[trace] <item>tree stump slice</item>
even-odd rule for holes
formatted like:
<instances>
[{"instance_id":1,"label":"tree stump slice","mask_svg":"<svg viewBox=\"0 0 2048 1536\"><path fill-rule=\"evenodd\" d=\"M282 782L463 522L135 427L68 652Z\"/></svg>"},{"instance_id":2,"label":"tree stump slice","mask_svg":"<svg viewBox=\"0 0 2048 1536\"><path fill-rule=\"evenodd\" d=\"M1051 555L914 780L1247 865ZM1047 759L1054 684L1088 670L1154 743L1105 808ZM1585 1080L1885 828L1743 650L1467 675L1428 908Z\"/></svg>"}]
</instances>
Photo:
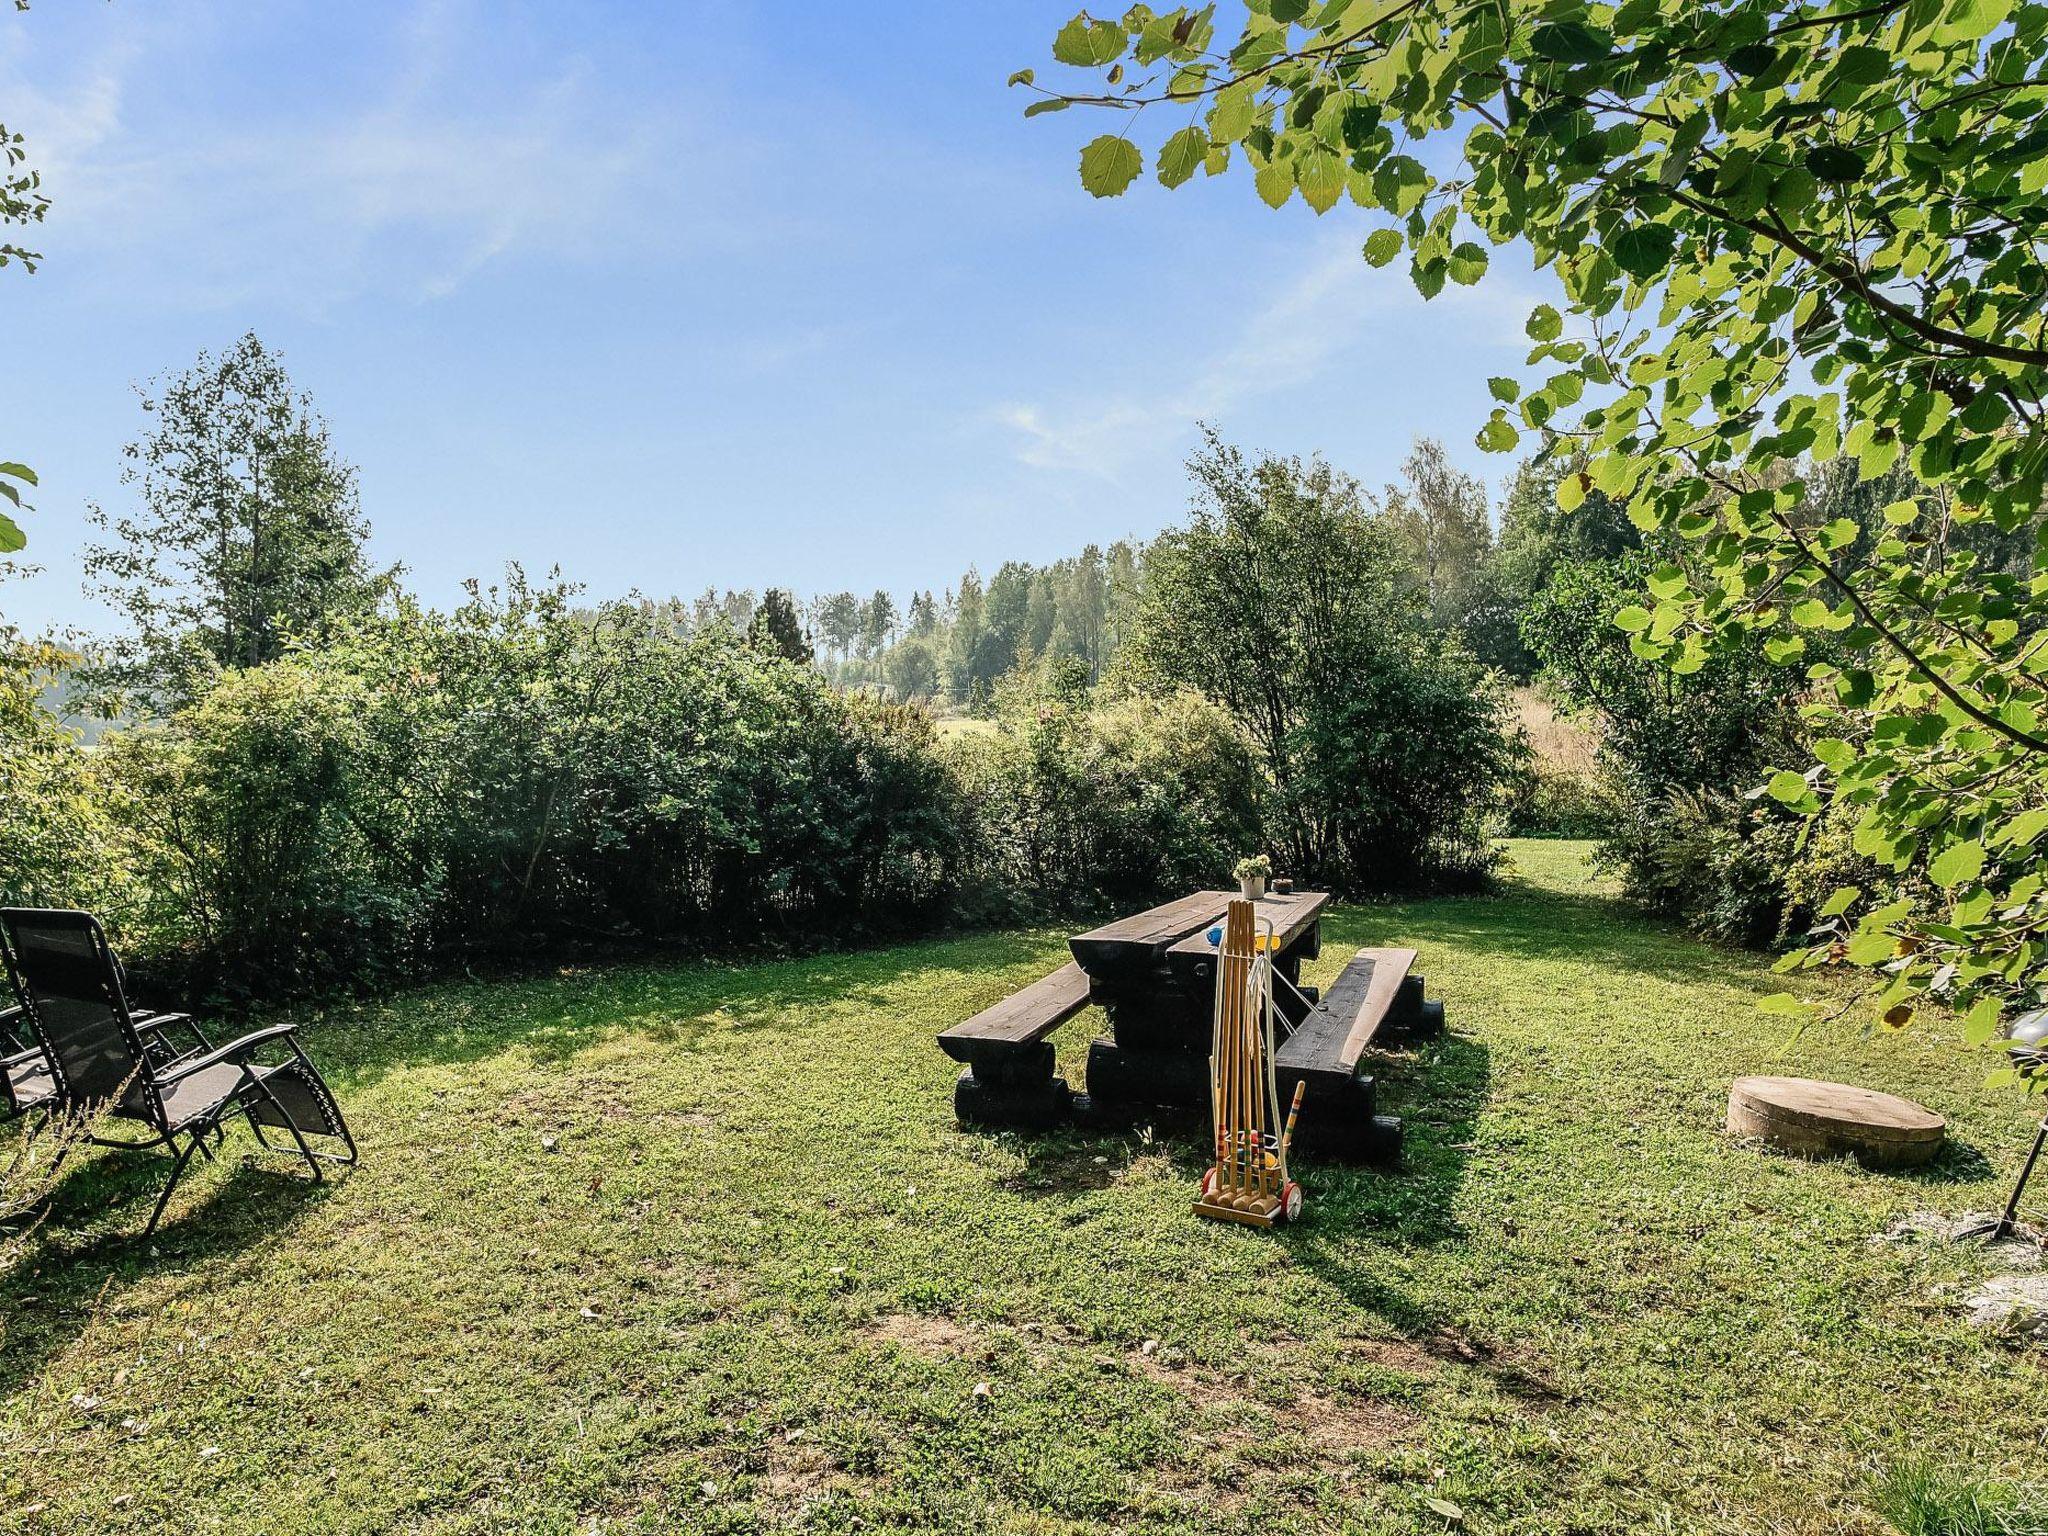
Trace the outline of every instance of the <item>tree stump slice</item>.
<instances>
[{"instance_id":1,"label":"tree stump slice","mask_svg":"<svg viewBox=\"0 0 2048 1536\"><path fill-rule=\"evenodd\" d=\"M1945 1138L1945 1119L1920 1105L1897 1096L1850 1085L1790 1077L1762 1076L1738 1079L1731 1087L1726 1128L1733 1134L1756 1138L1782 1151L1809 1158L1852 1156L1873 1169L1925 1165L1939 1153Z\"/></svg>"}]
</instances>

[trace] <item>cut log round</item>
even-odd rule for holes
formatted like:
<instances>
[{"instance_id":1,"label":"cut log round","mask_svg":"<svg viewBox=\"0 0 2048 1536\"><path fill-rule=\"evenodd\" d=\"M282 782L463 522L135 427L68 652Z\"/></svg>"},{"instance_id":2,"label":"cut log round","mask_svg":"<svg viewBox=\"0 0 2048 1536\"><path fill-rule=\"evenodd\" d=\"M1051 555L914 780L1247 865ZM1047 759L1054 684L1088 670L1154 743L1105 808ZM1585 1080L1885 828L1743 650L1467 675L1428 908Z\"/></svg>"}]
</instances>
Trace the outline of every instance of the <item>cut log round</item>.
<instances>
[{"instance_id":1,"label":"cut log round","mask_svg":"<svg viewBox=\"0 0 2048 1536\"><path fill-rule=\"evenodd\" d=\"M1782 1151L1805 1157L1824 1158L1852 1155L1867 1166L1878 1168L1918 1166L1935 1158L1945 1138L1945 1119L1920 1105L1897 1096L1849 1085L1791 1077L1761 1076L1738 1079L1731 1088L1726 1128L1733 1134L1755 1137Z\"/></svg>"}]
</instances>

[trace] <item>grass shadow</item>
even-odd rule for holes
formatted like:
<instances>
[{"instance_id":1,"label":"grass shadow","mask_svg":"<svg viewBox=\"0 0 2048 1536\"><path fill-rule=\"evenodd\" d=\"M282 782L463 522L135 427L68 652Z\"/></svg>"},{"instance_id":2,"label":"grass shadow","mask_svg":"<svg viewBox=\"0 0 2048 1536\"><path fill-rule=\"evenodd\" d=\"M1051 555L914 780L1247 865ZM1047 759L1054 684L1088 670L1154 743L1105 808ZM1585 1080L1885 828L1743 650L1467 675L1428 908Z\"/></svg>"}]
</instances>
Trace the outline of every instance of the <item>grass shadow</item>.
<instances>
[{"instance_id":1,"label":"grass shadow","mask_svg":"<svg viewBox=\"0 0 2048 1536\"><path fill-rule=\"evenodd\" d=\"M189 1200L195 1186L182 1187L158 1232L146 1239L140 1234L171 1167L169 1154L115 1149L83 1162L61 1180L53 1195L50 1216L13 1268L0 1276L0 1309L9 1320L0 1348L0 1395L14 1395L81 1334L104 1307L117 1306L123 1290L145 1276L201 1271L220 1259L249 1253L281 1241L295 1222L334 1186L334 1174L318 1184L284 1160L231 1142L218 1157L229 1166L225 1177L204 1180L202 1198Z\"/></svg>"},{"instance_id":2,"label":"grass shadow","mask_svg":"<svg viewBox=\"0 0 2048 1536\"><path fill-rule=\"evenodd\" d=\"M402 1012L392 1005L337 1013L306 1032L306 1043L341 1088L369 1089L393 1072L421 1064L444 1066L492 1058L516 1044L542 1065L561 1066L592 1045L621 1032L635 1033L683 1051L699 1051L716 1038L735 1035L798 1034L814 1026L820 1009L888 1008L895 988L957 973L964 981L1042 957L1048 936L1035 930L1011 933L944 937L886 949L846 951L773 960L657 959L564 969L556 974L517 981L447 982L405 993ZM492 1010L482 1013L473 1001L480 996L492 999Z\"/></svg>"}]
</instances>

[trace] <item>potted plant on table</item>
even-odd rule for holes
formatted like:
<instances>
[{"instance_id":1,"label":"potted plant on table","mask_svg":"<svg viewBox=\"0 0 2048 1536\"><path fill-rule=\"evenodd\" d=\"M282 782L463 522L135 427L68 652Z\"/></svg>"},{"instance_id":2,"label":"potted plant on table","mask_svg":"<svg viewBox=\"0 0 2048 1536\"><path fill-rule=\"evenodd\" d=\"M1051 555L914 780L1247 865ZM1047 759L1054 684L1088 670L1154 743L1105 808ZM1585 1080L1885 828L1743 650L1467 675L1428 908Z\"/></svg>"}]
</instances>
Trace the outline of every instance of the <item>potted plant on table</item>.
<instances>
[{"instance_id":1,"label":"potted plant on table","mask_svg":"<svg viewBox=\"0 0 2048 1536\"><path fill-rule=\"evenodd\" d=\"M1233 875L1238 881L1242 897L1247 900L1257 900L1263 896L1272 871L1272 862L1269 856L1260 854L1241 858L1234 867Z\"/></svg>"}]
</instances>

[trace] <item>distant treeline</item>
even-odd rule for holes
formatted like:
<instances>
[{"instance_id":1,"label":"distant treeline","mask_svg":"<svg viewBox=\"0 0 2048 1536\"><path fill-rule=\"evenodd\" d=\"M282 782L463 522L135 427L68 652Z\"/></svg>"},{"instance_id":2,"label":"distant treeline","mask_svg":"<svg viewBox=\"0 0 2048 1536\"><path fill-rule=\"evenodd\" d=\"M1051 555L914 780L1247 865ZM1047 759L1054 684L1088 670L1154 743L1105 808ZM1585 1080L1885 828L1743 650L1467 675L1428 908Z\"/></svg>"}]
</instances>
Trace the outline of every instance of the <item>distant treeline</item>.
<instances>
[{"instance_id":1,"label":"distant treeline","mask_svg":"<svg viewBox=\"0 0 2048 1536\"><path fill-rule=\"evenodd\" d=\"M984 710L1001 680L1019 668L1070 658L1083 664L1090 682L1103 680L1128 638L1151 544L1123 539L1046 565L1007 560L986 580L974 566L944 590L876 591L865 597L846 590L790 601L811 659L840 687L880 689L898 701L931 703L951 710ZM1635 530L1602 500L1574 520L1562 517L1555 504L1556 472L1525 465L1510 479L1496 513L1482 482L1453 465L1440 442L1417 439L1397 481L1375 493L1353 486L1359 509L1384 528L1401 560L1404 588L1422 599L1429 623L1460 635L1480 660L1521 681L1532 675L1536 660L1519 633L1519 618L1562 560L1610 557L1640 542ZM768 595L745 589L709 589L694 599L651 604L687 632L720 622L747 632Z\"/></svg>"}]
</instances>

